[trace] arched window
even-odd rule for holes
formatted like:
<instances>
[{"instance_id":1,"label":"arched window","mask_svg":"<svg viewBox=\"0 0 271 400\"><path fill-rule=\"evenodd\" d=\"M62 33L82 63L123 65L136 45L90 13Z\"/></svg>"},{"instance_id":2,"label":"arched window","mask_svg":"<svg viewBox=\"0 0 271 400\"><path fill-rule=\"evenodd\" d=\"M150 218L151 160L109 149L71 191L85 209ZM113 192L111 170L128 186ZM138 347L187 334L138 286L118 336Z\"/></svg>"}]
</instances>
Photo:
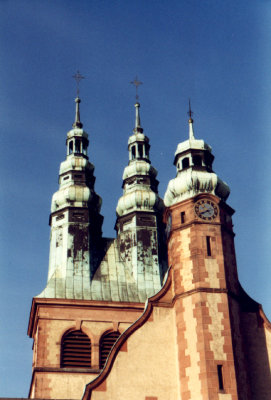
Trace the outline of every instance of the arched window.
<instances>
[{"instance_id":1,"label":"arched window","mask_svg":"<svg viewBox=\"0 0 271 400\"><path fill-rule=\"evenodd\" d=\"M73 141L70 141L69 144L69 154L72 154L73 152Z\"/></svg>"},{"instance_id":2,"label":"arched window","mask_svg":"<svg viewBox=\"0 0 271 400\"><path fill-rule=\"evenodd\" d=\"M68 333L63 336L61 346L61 368L81 367L90 368L91 366L91 342L88 336L81 331L77 330Z\"/></svg>"},{"instance_id":3,"label":"arched window","mask_svg":"<svg viewBox=\"0 0 271 400\"><path fill-rule=\"evenodd\" d=\"M110 332L103 335L100 341L100 368L103 368L105 364L107 358L109 354L111 349L116 341L120 335L120 332L116 331L112 332Z\"/></svg>"}]
</instances>

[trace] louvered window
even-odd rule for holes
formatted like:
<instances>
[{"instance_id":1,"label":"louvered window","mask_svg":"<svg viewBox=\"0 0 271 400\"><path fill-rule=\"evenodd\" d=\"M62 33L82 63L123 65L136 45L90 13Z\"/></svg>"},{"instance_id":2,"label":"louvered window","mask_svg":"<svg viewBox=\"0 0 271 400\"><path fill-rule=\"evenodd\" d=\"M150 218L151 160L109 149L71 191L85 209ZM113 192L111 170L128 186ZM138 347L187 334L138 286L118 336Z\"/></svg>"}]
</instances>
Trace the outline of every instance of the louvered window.
<instances>
[{"instance_id":1,"label":"louvered window","mask_svg":"<svg viewBox=\"0 0 271 400\"><path fill-rule=\"evenodd\" d=\"M113 332L111 332L104 335L102 337L100 341L100 368L103 368L110 351L112 347L120 335L121 334L117 331Z\"/></svg>"},{"instance_id":2,"label":"louvered window","mask_svg":"<svg viewBox=\"0 0 271 400\"><path fill-rule=\"evenodd\" d=\"M62 340L61 353L61 367L71 368L72 367L82 367L91 368L91 342L88 336L78 329L77 331L70 332L64 336Z\"/></svg>"}]
</instances>

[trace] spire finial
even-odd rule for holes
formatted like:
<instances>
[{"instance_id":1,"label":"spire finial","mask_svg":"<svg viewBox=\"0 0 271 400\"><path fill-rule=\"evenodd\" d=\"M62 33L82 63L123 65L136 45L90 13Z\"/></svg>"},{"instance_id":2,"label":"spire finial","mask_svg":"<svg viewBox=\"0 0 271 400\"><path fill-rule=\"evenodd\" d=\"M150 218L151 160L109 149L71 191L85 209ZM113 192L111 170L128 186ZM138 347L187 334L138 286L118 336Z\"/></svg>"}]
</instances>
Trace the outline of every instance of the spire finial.
<instances>
[{"instance_id":1,"label":"spire finial","mask_svg":"<svg viewBox=\"0 0 271 400\"><path fill-rule=\"evenodd\" d=\"M138 132L143 133L143 130L140 123L140 115L139 111L140 105L138 102L135 105L136 114L135 117L135 124L134 133Z\"/></svg>"},{"instance_id":2,"label":"spire finial","mask_svg":"<svg viewBox=\"0 0 271 400\"><path fill-rule=\"evenodd\" d=\"M192 117L193 113L191 108L191 104L190 99L189 97L189 109L188 113L189 117L189 140L193 140L195 139L194 135L193 126L193 121Z\"/></svg>"},{"instance_id":3,"label":"spire finial","mask_svg":"<svg viewBox=\"0 0 271 400\"><path fill-rule=\"evenodd\" d=\"M73 74L73 78L75 79L77 86L77 96L75 100L76 106L75 118L75 122L73 123L73 127L76 128L76 127L81 128L83 127L83 125L80 120L80 110L79 105L81 101L79 97L79 85L81 80L86 78L80 74L79 69L74 76Z\"/></svg>"},{"instance_id":4,"label":"spire finial","mask_svg":"<svg viewBox=\"0 0 271 400\"><path fill-rule=\"evenodd\" d=\"M136 96L135 96L137 103L139 98L138 93L138 87L142 84L144 83L140 81L139 82L137 75L134 80L129 83L133 84L136 88Z\"/></svg>"},{"instance_id":5,"label":"spire finial","mask_svg":"<svg viewBox=\"0 0 271 400\"><path fill-rule=\"evenodd\" d=\"M191 109L191 105L190 98L189 99L189 109L188 113L189 117L189 122L192 122L193 124L193 120L192 117L193 113Z\"/></svg>"}]
</instances>

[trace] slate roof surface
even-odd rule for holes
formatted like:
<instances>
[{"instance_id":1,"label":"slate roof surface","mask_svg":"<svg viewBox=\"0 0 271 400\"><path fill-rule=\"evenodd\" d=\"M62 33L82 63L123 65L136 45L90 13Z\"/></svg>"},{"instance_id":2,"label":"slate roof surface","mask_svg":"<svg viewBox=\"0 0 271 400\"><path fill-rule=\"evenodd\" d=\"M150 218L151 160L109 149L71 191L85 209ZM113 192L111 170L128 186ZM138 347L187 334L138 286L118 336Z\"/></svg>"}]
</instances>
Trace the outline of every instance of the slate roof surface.
<instances>
[{"instance_id":1,"label":"slate roof surface","mask_svg":"<svg viewBox=\"0 0 271 400\"><path fill-rule=\"evenodd\" d=\"M161 287L160 278L147 271L137 276L137 279L134 278L132 270L127 263L120 259L120 253L118 247L117 239L103 239L105 247L107 250L92 279L89 276L89 271L82 271L81 276L73 276L67 277L58 276L58 270L56 270L47 283L46 288L36 297L41 298L54 298L77 299L124 302L145 302L147 298L155 294Z\"/></svg>"}]
</instances>

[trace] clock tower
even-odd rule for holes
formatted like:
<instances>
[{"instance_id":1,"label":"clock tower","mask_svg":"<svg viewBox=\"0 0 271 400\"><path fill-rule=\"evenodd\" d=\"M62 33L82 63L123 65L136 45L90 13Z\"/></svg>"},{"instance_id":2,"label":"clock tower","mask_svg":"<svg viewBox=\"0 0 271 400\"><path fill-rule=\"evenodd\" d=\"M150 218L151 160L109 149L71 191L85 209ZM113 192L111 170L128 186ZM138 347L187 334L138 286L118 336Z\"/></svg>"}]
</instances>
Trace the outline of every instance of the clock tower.
<instances>
[{"instance_id":1,"label":"clock tower","mask_svg":"<svg viewBox=\"0 0 271 400\"><path fill-rule=\"evenodd\" d=\"M189 129L189 139L179 144L176 151L174 163L177 169L177 177L169 182L165 197L168 249L169 265L172 267L177 333L180 390L182 399L220 399L225 397L232 399L250 399L250 394L242 338L239 301L240 287L237 276L232 219L233 209L225 203L230 191L228 185L213 172L212 165L214 158L211 151L211 147L202 140L197 140L194 135L192 114L190 110Z\"/></svg>"}]
</instances>

